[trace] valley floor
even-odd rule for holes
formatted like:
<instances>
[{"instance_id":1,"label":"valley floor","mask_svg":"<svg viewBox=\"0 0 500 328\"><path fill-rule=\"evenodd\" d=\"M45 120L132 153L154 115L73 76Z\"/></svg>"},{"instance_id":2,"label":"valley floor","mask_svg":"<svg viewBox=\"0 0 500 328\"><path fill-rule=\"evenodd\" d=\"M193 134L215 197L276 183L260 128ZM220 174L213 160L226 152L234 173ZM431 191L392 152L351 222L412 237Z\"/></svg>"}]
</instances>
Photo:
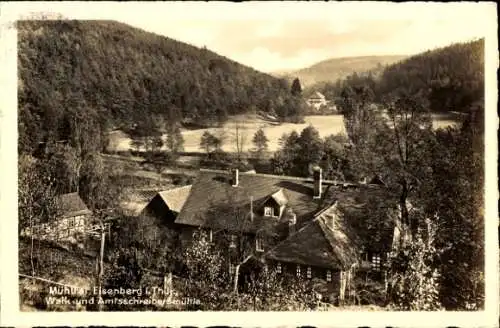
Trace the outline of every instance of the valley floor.
<instances>
[{"instance_id":1,"label":"valley floor","mask_svg":"<svg viewBox=\"0 0 500 328\"><path fill-rule=\"evenodd\" d=\"M223 136L224 141L223 150L227 152L236 152L235 137L236 125L240 126L240 134L244 139L244 151L250 150L254 147L252 143L253 134L261 127L269 140L268 147L269 151L273 152L279 149L279 139L285 133L290 133L295 130L299 133L306 127L311 125L319 131L321 137L325 137L333 134L345 134L345 129L343 115L336 114L334 115L309 115L304 118L305 123L296 124L294 123L283 123L279 124L257 117L244 118L240 117L234 117L230 119L220 128L192 129L182 129L181 131L184 141L184 150L189 153L200 152L200 143L201 137L205 131L207 131L217 136ZM110 134L111 140L109 151L126 151L132 149L130 137L121 131L115 131ZM457 124L453 114L433 114L433 126L435 129Z\"/></svg>"}]
</instances>

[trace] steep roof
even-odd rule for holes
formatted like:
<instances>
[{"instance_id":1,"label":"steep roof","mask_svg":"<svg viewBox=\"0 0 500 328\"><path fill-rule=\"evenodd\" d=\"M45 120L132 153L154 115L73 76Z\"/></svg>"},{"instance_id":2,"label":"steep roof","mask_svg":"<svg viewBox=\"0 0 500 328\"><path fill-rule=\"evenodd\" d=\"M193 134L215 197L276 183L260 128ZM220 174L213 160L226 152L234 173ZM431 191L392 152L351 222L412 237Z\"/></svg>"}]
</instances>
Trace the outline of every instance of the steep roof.
<instances>
[{"instance_id":1,"label":"steep roof","mask_svg":"<svg viewBox=\"0 0 500 328\"><path fill-rule=\"evenodd\" d=\"M317 214L313 220L272 249L264 257L274 260L292 263L336 269L344 269L360 261L359 255L361 251L359 240L357 239L356 234L345 220L338 213L336 203Z\"/></svg>"},{"instance_id":2,"label":"steep roof","mask_svg":"<svg viewBox=\"0 0 500 328\"><path fill-rule=\"evenodd\" d=\"M280 203L287 201L287 206L291 208L297 216L297 221L299 225L306 220L310 220L323 206L324 202L328 201L333 197L326 187L324 193L325 197L319 200L313 199L313 183L312 179L289 177L261 174L254 174L239 173L239 183L237 187L233 187L230 172L211 170L201 170L191 189L191 193L174 223L193 226L204 226L216 223L209 219L216 216L217 225L221 228L235 228L234 212L236 208L242 209L242 216L248 215L250 220L250 203L252 198L254 214L252 225L254 229L261 223L267 223L270 219L259 217L259 209L268 198L273 197Z\"/></svg>"},{"instance_id":3,"label":"steep roof","mask_svg":"<svg viewBox=\"0 0 500 328\"><path fill-rule=\"evenodd\" d=\"M166 204L171 211L179 213L184 205L191 191L192 185L189 185L181 187L164 191L158 193L161 198Z\"/></svg>"},{"instance_id":4,"label":"steep roof","mask_svg":"<svg viewBox=\"0 0 500 328\"><path fill-rule=\"evenodd\" d=\"M315 91L317 92L314 92L313 96L312 94L311 97L308 99L325 99L325 96L321 93L319 91Z\"/></svg>"},{"instance_id":5,"label":"steep roof","mask_svg":"<svg viewBox=\"0 0 500 328\"><path fill-rule=\"evenodd\" d=\"M313 199L313 179L261 174L251 174L239 173L239 185L233 188L231 174L227 171L201 170L181 211L175 220L176 224L208 227L233 231L257 233L262 230L274 232L284 230L288 231L287 212L292 211L296 216L296 233L279 243L268 255L276 259L319 266L336 267L350 265L367 241L390 245L392 238L391 224L386 217L380 216L381 224L369 231L365 231L373 221L377 222L379 213L371 213L373 205L378 206L378 200L384 198L386 191L382 186L345 183L323 180L323 195L321 199ZM286 210L280 219L263 216L263 205L271 197L281 204L286 202ZM332 229L327 224L333 216L335 224Z\"/></svg>"},{"instance_id":6,"label":"steep roof","mask_svg":"<svg viewBox=\"0 0 500 328\"><path fill-rule=\"evenodd\" d=\"M84 215L91 214L91 212L81 198L77 192L72 193L63 194L56 197L56 204L60 212L62 217L70 217L80 215Z\"/></svg>"},{"instance_id":7,"label":"steep roof","mask_svg":"<svg viewBox=\"0 0 500 328\"><path fill-rule=\"evenodd\" d=\"M278 205L283 206L287 204L288 203L288 199L287 198L283 192L283 189L279 189L279 190L271 195L271 196Z\"/></svg>"}]
</instances>

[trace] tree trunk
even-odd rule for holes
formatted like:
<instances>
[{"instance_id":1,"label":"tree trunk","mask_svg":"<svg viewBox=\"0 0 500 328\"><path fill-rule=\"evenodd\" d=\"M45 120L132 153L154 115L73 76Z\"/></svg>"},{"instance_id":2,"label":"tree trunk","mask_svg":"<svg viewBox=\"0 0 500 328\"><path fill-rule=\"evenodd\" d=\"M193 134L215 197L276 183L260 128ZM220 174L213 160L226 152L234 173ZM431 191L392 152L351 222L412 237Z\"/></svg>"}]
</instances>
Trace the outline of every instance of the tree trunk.
<instances>
[{"instance_id":1,"label":"tree trunk","mask_svg":"<svg viewBox=\"0 0 500 328\"><path fill-rule=\"evenodd\" d=\"M34 233L33 224L33 220L34 219L30 218L30 232L31 236L30 255L30 260L31 266L32 276L35 276L35 272L33 256L34 244Z\"/></svg>"},{"instance_id":2,"label":"tree trunk","mask_svg":"<svg viewBox=\"0 0 500 328\"><path fill-rule=\"evenodd\" d=\"M400 195L400 199L401 215L402 223L408 226L409 226L409 215L406 202L407 201L408 193L408 187L406 182L404 181L402 184L402 190Z\"/></svg>"},{"instance_id":3,"label":"tree trunk","mask_svg":"<svg viewBox=\"0 0 500 328\"><path fill-rule=\"evenodd\" d=\"M402 229L401 234L401 245L407 245L411 240L413 233L412 229L411 229L409 213L407 205L407 200L409 192L407 182L403 181L401 184L402 188L399 201L401 216Z\"/></svg>"},{"instance_id":4,"label":"tree trunk","mask_svg":"<svg viewBox=\"0 0 500 328\"><path fill-rule=\"evenodd\" d=\"M235 271L233 279L233 291L236 295L238 292L238 287L239 269L241 264L239 264L235 266Z\"/></svg>"}]
</instances>

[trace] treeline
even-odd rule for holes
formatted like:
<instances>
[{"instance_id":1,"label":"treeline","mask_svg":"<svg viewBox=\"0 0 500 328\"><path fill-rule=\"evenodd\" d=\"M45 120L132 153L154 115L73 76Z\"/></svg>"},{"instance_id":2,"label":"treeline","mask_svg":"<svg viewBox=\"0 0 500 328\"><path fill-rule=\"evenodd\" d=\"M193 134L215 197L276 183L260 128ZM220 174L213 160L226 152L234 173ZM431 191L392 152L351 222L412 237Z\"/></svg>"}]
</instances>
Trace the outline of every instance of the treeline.
<instances>
[{"instance_id":1,"label":"treeline","mask_svg":"<svg viewBox=\"0 0 500 328\"><path fill-rule=\"evenodd\" d=\"M346 78L332 83L327 83L316 86L317 90L323 93L327 99L335 100L341 97L343 91L347 88L356 88L367 86L373 91L375 101L380 101L389 94L404 92L425 97L429 102L429 109L433 112L466 112L472 103L483 95L484 91L484 39L474 41L455 44L416 55L395 64L387 66L382 73L374 71L365 73L361 72L354 73Z\"/></svg>"},{"instance_id":2,"label":"treeline","mask_svg":"<svg viewBox=\"0 0 500 328\"><path fill-rule=\"evenodd\" d=\"M224 121L228 115L244 113L254 110L268 112L284 120L295 120L301 115L302 101L297 97L292 97L289 83L283 79L278 79L237 63L206 49L202 49L113 21L22 21L18 22L19 120L20 151L32 151L39 142L68 139L82 121L90 122L97 134L111 127L129 127L149 116L161 115L169 122L195 123L199 125L209 125Z\"/></svg>"},{"instance_id":3,"label":"treeline","mask_svg":"<svg viewBox=\"0 0 500 328\"><path fill-rule=\"evenodd\" d=\"M272 159L276 173L310 176L310 165L321 165L328 177L358 181L377 176L384 186L384 196L374 195L369 203L369 211L353 216L352 221L365 223L367 232L375 234L374 227L395 209L400 223L400 250L390 258L387 296L396 307L407 310L428 310L444 308L451 310L476 310L484 307L484 92L484 48L481 40L428 52L387 68L379 80L369 75L362 77L356 74L339 84L338 107L344 116L347 138L343 140L340 136L321 139L312 127L304 129L301 134L291 133L282 139L281 148ZM431 112L440 110L464 112L458 125L439 130L433 130Z\"/></svg>"}]
</instances>

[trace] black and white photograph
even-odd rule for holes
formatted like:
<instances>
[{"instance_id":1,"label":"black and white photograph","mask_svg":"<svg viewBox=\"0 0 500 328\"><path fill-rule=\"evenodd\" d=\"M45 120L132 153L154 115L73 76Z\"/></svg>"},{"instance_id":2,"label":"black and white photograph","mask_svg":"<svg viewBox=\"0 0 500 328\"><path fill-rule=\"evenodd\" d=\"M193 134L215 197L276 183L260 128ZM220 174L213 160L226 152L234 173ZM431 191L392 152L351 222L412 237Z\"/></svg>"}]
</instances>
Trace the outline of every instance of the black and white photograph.
<instances>
[{"instance_id":1,"label":"black and white photograph","mask_svg":"<svg viewBox=\"0 0 500 328\"><path fill-rule=\"evenodd\" d=\"M28 313L82 312L89 316L103 312L167 312L180 313L237 312L258 318L258 312L275 312L279 318L298 312L335 316L348 312L355 316L406 313L486 313L489 293L498 323L498 225L496 78L498 59L496 4L452 3L224 2L37 3L13 6L4 26L14 37L13 59L2 81L13 71L10 101L2 99L2 180L14 185L2 188L2 216L3 234L14 246L3 252L16 260L1 259L16 291L15 306L20 315ZM492 249L486 257L487 239Z\"/></svg>"}]
</instances>

